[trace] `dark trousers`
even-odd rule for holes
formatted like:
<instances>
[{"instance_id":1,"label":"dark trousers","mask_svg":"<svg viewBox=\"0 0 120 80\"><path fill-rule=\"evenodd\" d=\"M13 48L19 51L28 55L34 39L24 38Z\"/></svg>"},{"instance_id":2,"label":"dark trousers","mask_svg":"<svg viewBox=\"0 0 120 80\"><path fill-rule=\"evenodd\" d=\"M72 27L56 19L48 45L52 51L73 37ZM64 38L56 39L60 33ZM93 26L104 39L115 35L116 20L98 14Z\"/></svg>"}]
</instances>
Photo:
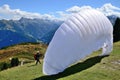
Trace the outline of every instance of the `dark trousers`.
<instances>
[{"instance_id":1,"label":"dark trousers","mask_svg":"<svg viewBox=\"0 0 120 80\"><path fill-rule=\"evenodd\" d=\"M36 64L37 66L38 62L41 64L40 60L38 59L36 60Z\"/></svg>"}]
</instances>

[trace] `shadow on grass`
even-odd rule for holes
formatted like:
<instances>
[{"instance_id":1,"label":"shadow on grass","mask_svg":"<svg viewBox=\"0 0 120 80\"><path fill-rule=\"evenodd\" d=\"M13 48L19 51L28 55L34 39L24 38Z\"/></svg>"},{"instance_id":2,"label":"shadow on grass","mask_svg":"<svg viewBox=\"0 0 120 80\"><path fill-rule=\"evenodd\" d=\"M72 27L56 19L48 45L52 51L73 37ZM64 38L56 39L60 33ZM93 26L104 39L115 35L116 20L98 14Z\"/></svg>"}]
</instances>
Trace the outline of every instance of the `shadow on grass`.
<instances>
[{"instance_id":1,"label":"shadow on grass","mask_svg":"<svg viewBox=\"0 0 120 80\"><path fill-rule=\"evenodd\" d=\"M88 59L83 62L80 62L72 66L71 66L64 71L56 75L46 76L42 76L35 79L33 80L54 80L64 77L74 74L89 68L100 62L102 59L103 58L108 56L94 56L96 57L92 57Z\"/></svg>"}]
</instances>

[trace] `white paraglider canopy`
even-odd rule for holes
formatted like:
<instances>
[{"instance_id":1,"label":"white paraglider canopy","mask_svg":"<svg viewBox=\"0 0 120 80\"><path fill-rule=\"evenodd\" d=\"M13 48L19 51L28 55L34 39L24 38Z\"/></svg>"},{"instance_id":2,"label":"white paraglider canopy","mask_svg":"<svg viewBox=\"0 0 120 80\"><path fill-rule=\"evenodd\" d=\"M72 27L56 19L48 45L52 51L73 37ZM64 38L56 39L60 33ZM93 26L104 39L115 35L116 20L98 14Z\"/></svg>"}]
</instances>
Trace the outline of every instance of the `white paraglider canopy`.
<instances>
[{"instance_id":1,"label":"white paraglider canopy","mask_svg":"<svg viewBox=\"0 0 120 80\"><path fill-rule=\"evenodd\" d=\"M108 20L106 16L100 12L95 10L91 10L91 9L89 10L85 10L73 15L59 27L54 36L48 47L46 52L45 55L43 66L43 72L45 75L49 75L58 74L58 73L63 71L72 64L84 58L88 55L94 51L101 49L99 48L103 48L102 56L103 55L109 55L112 50L113 42L113 29L112 25L109 20Z\"/></svg>"}]
</instances>

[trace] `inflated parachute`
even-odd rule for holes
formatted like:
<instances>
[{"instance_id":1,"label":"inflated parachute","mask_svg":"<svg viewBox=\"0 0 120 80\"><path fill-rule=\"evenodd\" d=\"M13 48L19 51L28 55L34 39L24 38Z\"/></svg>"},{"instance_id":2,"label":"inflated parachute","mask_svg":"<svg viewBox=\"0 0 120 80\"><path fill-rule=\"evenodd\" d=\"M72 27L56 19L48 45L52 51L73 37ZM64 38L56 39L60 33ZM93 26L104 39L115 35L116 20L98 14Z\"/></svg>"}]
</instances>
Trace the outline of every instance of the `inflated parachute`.
<instances>
[{"instance_id":1,"label":"inflated parachute","mask_svg":"<svg viewBox=\"0 0 120 80\"><path fill-rule=\"evenodd\" d=\"M84 58L88 55L94 51L98 50L98 49L102 48L102 55L110 55L108 54L112 51L113 41L113 29L112 25L109 20L108 20L106 16L104 16L101 12L94 10L85 10L73 15L59 27L57 31L56 31L54 36L52 40L49 45L45 55L43 66L43 73L47 75L50 75L57 74L63 71L72 64Z\"/></svg>"}]
</instances>

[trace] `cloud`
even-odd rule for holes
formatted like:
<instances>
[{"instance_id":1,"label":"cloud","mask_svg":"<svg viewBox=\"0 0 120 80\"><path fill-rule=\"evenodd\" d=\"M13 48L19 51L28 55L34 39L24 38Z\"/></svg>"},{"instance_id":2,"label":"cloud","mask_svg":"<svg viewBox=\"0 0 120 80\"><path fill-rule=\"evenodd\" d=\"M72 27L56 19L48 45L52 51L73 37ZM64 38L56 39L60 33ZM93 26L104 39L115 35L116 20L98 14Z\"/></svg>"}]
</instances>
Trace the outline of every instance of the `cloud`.
<instances>
[{"instance_id":1,"label":"cloud","mask_svg":"<svg viewBox=\"0 0 120 80\"><path fill-rule=\"evenodd\" d=\"M76 13L82 11L80 10L91 9L93 8L89 6L83 6L81 7L75 6L72 7L66 10L67 12Z\"/></svg>"},{"instance_id":2,"label":"cloud","mask_svg":"<svg viewBox=\"0 0 120 80\"><path fill-rule=\"evenodd\" d=\"M66 10L67 12L76 13L80 11L81 9L81 8L77 6L74 6Z\"/></svg>"},{"instance_id":3,"label":"cloud","mask_svg":"<svg viewBox=\"0 0 120 80\"><path fill-rule=\"evenodd\" d=\"M64 11L57 11L55 15L59 15L59 18L57 19L61 20L65 20L69 18L72 14L79 12L82 10L88 9L92 9L92 7L88 6L84 6L80 7L78 6L74 6Z\"/></svg>"},{"instance_id":4,"label":"cloud","mask_svg":"<svg viewBox=\"0 0 120 80\"><path fill-rule=\"evenodd\" d=\"M108 4L104 4L100 9L106 12L108 12L114 10L120 10L120 8L114 6L110 3L106 3Z\"/></svg>"},{"instance_id":5,"label":"cloud","mask_svg":"<svg viewBox=\"0 0 120 80\"><path fill-rule=\"evenodd\" d=\"M91 9L95 9L100 11L106 15L107 16L111 15L115 15L119 17L120 17L120 8L112 5L111 3L107 3L102 6L103 7L98 8L94 8L90 6L84 6L80 7L78 6L74 6L66 10L66 12L75 13L80 12L82 10Z\"/></svg>"},{"instance_id":6,"label":"cloud","mask_svg":"<svg viewBox=\"0 0 120 80\"><path fill-rule=\"evenodd\" d=\"M101 8L98 8L96 9L104 13L106 16L111 15L115 15L119 17L120 17L120 8L118 7L113 6L111 3L106 3L108 4L104 4Z\"/></svg>"},{"instance_id":7,"label":"cloud","mask_svg":"<svg viewBox=\"0 0 120 80\"><path fill-rule=\"evenodd\" d=\"M55 15L58 15L57 18L58 16L58 19L63 21L64 20L65 20L70 17L71 14L64 11L65 12L61 11L57 11Z\"/></svg>"},{"instance_id":8,"label":"cloud","mask_svg":"<svg viewBox=\"0 0 120 80\"><path fill-rule=\"evenodd\" d=\"M103 7L98 8L94 8L90 6L84 6L80 7L78 6L74 6L66 10L66 12L75 13L82 11L80 10L91 9L95 9L100 11L106 15L106 16L113 15L117 15L115 16L120 17L120 8L112 5L111 3L107 3L102 6Z\"/></svg>"},{"instance_id":9,"label":"cloud","mask_svg":"<svg viewBox=\"0 0 120 80\"><path fill-rule=\"evenodd\" d=\"M17 20L15 19L20 19L22 17L29 18L33 19L31 18L36 18L49 19L55 19L55 16L53 15L45 14L41 15L43 14L29 12L23 11L19 9L11 9L9 5L6 4L1 7L0 8L0 19L12 19Z\"/></svg>"},{"instance_id":10,"label":"cloud","mask_svg":"<svg viewBox=\"0 0 120 80\"><path fill-rule=\"evenodd\" d=\"M10 6L6 4L0 7L0 19L10 19L17 20L21 18L21 17L30 18L32 19L35 18L47 19L54 20L66 20L70 16L75 13L82 11L80 10L91 9L95 9L100 11L104 13L106 16L111 15L115 15L119 17L120 17L120 8L112 5L111 3L106 3L108 4L105 4L99 8L94 8L90 6L74 6L64 11L57 11L51 14L43 14L30 12L19 10L21 9L11 9Z\"/></svg>"}]
</instances>

